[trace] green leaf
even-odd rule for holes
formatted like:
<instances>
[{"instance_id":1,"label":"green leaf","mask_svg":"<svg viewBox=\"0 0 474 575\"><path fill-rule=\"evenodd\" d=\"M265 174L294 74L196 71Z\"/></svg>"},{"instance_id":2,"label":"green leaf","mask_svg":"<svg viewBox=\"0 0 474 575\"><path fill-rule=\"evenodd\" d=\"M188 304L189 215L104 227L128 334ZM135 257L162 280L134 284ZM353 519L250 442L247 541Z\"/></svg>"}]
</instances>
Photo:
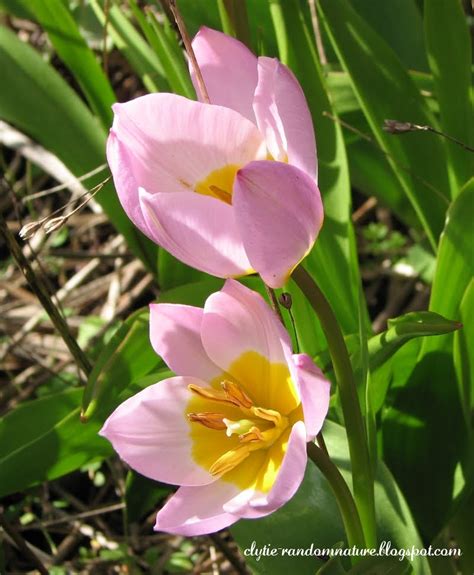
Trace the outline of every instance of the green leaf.
<instances>
[{"instance_id":1,"label":"green leaf","mask_svg":"<svg viewBox=\"0 0 474 575\"><path fill-rule=\"evenodd\" d=\"M322 561L315 556L316 550L324 550L324 554L340 541L346 541L338 509L328 483L310 462L306 471L304 481L296 495L283 507L271 515L258 520L241 520L231 528L231 532L242 550L253 572L259 574L285 575L295 571L302 575L313 575L316 569L322 566ZM423 546L403 496L385 465L380 460L376 475L375 492L379 538L383 541L391 541L392 547L411 549L412 545L417 549ZM338 466L348 483L351 484L349 455L344 428L330 421L326 421L323 431L325 441L332 459ZM413 567L416 575L430 575L430 570L425 557L414 557ZM268 544L267 550L278 549L274 556L266 555L256 556L256 547L261 549ZM294 556L284 555L281 548L292 549ZM300 548L302 550L298 556L295 555ZM302 555L303 550L307 552L306 556Z\"/></svg>"},{"instance_id":2,"label":"green leaf","mask_svg":"<svg viewBox=\"0 0 474 575\"><path fill-rule=\"evenodd\" d=\"M358 112L362 109L354 91L350 76L335 65L329 64L324 67L326 78L326 82L330 93L331 99L334 109L338 115L345 115L354 112ZM434 90L434 84L433 75L412 70L408 70L409 74L416 86L420 94L428 104L429 108L434 112L439 113L439 108L438 104L432 93Z\"/></svg>"},{"instance_id":3,"label":"green leaf","mask_svg":"<svg viewBox=\"0 0 474 575\"><path fill-rule=\"evenodd\" d=\"M247 10L246 0L217 0L223 31L227 34L235 37L251 48L250 34Z\"/></svg>"},{"instance_id":4,"label":"green leaf","mask_svg":"<svg viewBox=\"0 0 474 575\"><path fill-rule=\"evenodd\" d=\"M94 459L100 459L112 454L112 449L108 442L98 436L99 425L92 423L85 426L80 420L79 415L80 411L79 407L82 390L74 389L24 403L7 415L0 419L0 471L0 497L25 489L45 480L53 479L75 470Z\"/></svg>"},{"instance_id":5,"label":"green leaf","mask_svg":"<svg viewBox=\"0 0 474 575\"><path fill-rule=\"evenodd\" d=\"M437 313L428 311L422 311L420 312L410 312L396 318L388 320L388 330L371 338L369 342L370 364L372 369L377 369L405 343L414 337L440 335L450 333L463 327L458 321L453 321L445 318Z\"/></svg>"},{"instance_id":6,"label":"green leaf","mask_svg":"<svg viewBox=\"0 0 474 575\"><path fill-rule=\"evenodd\" d=\"M474 120L473 97L471 78L472 50L469 26L461 3L457 0L425 0L424 17L425 31L429 62L435 82L435 90L439 102L441 121L441 126L445 133L472 147L474 143ZM452 197L456 197L464 184L474 173L474 155L453 142L445 141L450 161Z\"/></svg>"},{"instance_id":7,"label":"green leaf","mask_svg":"<svg viewBox=\"0 0 474 575\"><path fill-rule=\"evenodd\" d=\"M6 27L0 25L0 65L3 83L0 92L0 118L16 126L58 157L76 176L80 176L96 168L105 162L105 149L106 133L81 100L52 67L45 62L38 53L25 43L21 41ZM153 269L150 262L154 261L153 253L156 253L156 247L137 230L125 214L111 184L107 184L95 197L102 206L116 227L125 237L131 249ZM88 186L92 187L103 179L103 173L88 180Z\"/></svg>"},{"instance_id":8,"label":"green leaf","mask_svg":"<svg viewBox=\"0 0 474 575\"><path fill-rule=\"evenodd\" d=\"M264 46L266 50L265 54L276 55L277 51L269 9L269 4L268 0L245 0L250 13L249 23L251 40L249 46ZM179 7L191 37L195 35L201 26L207 26L216 29L222 29L222 24L219 11L218 3L214 0L183 0L179 0ZM244 0L229 0L238 5L244 2Z\"/></svg>"},{"instance_id":9,"label":"green leaf","mask_svg":"<svg viewBox=\"0 0 474 575\"><path fill-rule=\"evenodd\" d=\"M173 490L173 486L161 484L145 477L132 470L128 473L126 481L125 498L127 513L127 521L131 523L139 521L145 514L149 514L157 505L157 503L169 494Z\"/></svg>"},{"instance_id":10,"label":"green leaf","mask_svg":"<svg viewBox=\"0 0 474 575\"><path fill-rule=\"evenodd\" d=\"M92 372L85 387L82 405L83 418L103 421L120 402L141 389L166 377L171 377L172 373L166 368L162 359L156 354L150 342L149 311L138 310L126 320L103 349L96 361ZM223 281L214 277L204 281L183 285L160 294L159 303L177 303L202 307L208 296L222 287Z\"/></svg>"},{"instance_id":11,"label":"green leaf","mask_svg":"<svg viewBox=\"0 0 474 575\"><path fill-rule=\"evenodd\" d=\"M217 278L209 277L208 279L179 286L168 290L160 294L159 302L164 303L176 303L195 306L199 307L203 307L207 297L213 293L220 290L224 283L224 280Z\"/></svg>"},{"instance_id":12,"label":"green leaf","mask_svg":"<svg viewBox=\"0 0 474 575\"><path fill-rule=\"evenodd\" d=\"M28 5L28 9L32 11L34 18L42 27L46 31L51 42L58 55L63 61L77 80L85 94L91 107L101 120L103 127L108 129L112 122L112 112L111 107L116 99L109 82L92 51L90 50L78 29L77 25L70 12L61 0L38 0L34 2L28 2L24 0L20 0L20 4Z\"/></svg>"},{"instance_id":13,"label":"green leaf","mask_svg":"<svg viewBox=\"0 0 474 575\"><path fill-rule=\"evenodd\" d=\"M339 557L331 557L316 573L316 575L344 575L348 573L344 567Z\"/></svg>"},{"instance_id":14,"label":"green leaf","mask_svg":"<svg viewBox=\"0 0 474 575\"><path fill-rule=\"evenodd\" d=\"M164 70L158 57L140 34L130 22L120 6L111 4L109 11L109 21L108 30L115 44L129 62L132 67L139 76L147 89L151 92L156 92L161 90L168 91L168 83L165 77ZM100 0L90 0L91 5L100 23L105 26L106 18Z\"/></svg>"},{"instance_id":15,"label":"green leaf","mask_svg":"<svg viewBox=\"0 0 474 575\"><path fill-rule=\"evenodd\" d=\"M341 62L351 78L356 95L377 140L384 150L390 154L389 162L412 204L434 249L443 226L445 208L449 194L449 187L444 150L439 139L428 133L415 133L396 136L384 132L382 128L384 120L392 119L436 126L435 121L406 70L390 47L355 11L346 0L319 0L322 18Z\"/></svg>"},{"instance_id":16,"label":"green leaf","mask_svg":"<svg viewBox=\"0 0 474 575\"><path fill-rule=\"evenodd\" d=\"M409 575L414 573L414 572L408 560L404 558L402 560L397 557L371 557L363 560L349 570L348 575Z\"/></svg>"},{"instance_id":17,"label":"green leaf","mask_svg":"<svg viewBox=\"0 0 474 575\"><path fill-rule=\"evenodd\" d=\"M472 545L474 538L474 525L472 518L474 515L474 492L472 492L470 497L465 501L451 521L449 527L449 531L458 547L462 550L462 554L459 560L462 575L472 575L474 568L474 549Z\"/></svg>"},{"instance_id":18,"label":"green leaf","mask_svg":"<svg viewBox=\"0 0 474 575\"><path fill-rule=\"evenodd\" d=\"M97 359L84 390L83 405L84 418L89 419L99 410L108 414L111 410L110 405L116 405L116 399L120 393L124 389L134 381L146 375L164 364L154 351L149 340L149 313L142 310L135 313L127 319L103 350Z\"/></svg>"},{"instance_id":19,"label":"green leaf","mask_svg":"<svg viewBox=\"0 0 474 575\"><path fill-rule=\"evenodd\" d=\"M454 359L457 377L460 387L460 391L466 424L470 427L471 414L474 408L474 349L472 343L474 339L474 279L472 279L467 287L460 305L459 313L459 318L464 327L455 334L454 347Z\"/></svg>"},{"instance_id":20,"label":"green leaf","mask_svg":"<svg viewBox=\"0 0 474 575\"><path fill-rule=\"evenodd\" d=\"M371 0L351 0L352 5L358 13L393 49L399 58L408 69L427 70L428 66L423 38L423 22L417 5L414 0L401 0L381 2L375 2Z\"/></svg>"},{"instance_id":21,"label":"green leaf","mask_svg":"<svg viewBox=\"0 0 474 575\"><path fill-rule=\"evenodd\" d=\"M188 67L185 62L183 53L178 43L176 36L172 30L166 34L165 26L171 27L166 19L164 24L159 23L152 11L148 11L147 17L150 28L147 37L151 45L160 57L167 79L173 92L184 96L191 99L195 99L195 92L190 77ZM145 25L144 30L147 29Z\"/></svg>"},{"instance_id":22,"label":"green leaf","mask_svg":"<svg viewBox=\"0 0 474 575\"><path fill-rule=\"evenodd\" d=\"M161 247L158 253L158 279L160 288L166 291L170 290L181 285L194 283L212 278L208 274L187 265L177 259Z\"/></svg>"},{"instance_id":23,"label":"green leaf","mask_svg":"<svg viewBox=\"0 0 474 575\"><path fill-rule=\"evenodd\" d=\"M463 295L474 273L474 244L472 240L472 224L474 212L474 178L471 178L451 207L447 215L446 225L440 242L437 265L430 303L430 309L444 315L453 317L458 309Z\"/></svg>"},{"instance_id":24,"label":"green leaf","mask_svg":"<svg viewBox=\"0 0 474 575\"><path fill-rule=\"evenodd\" d=\"M357 287L359 279L358 261L355 252L355 242L351 219L351 200L348 167L343 137L339 125L323 115L324 111L332 112L332 108L323 76L315 51L314 42L310 34L303 5L299 0L274 1L270 5L272 12L281 58L297 76L305 93L313 119L318 147L319 185L323 197L325 212L325 222L314 248L305 260L305 267L310 274L317 276L319 284L330 302L345 333L352 333L358 330L358 311ZM296 317L297 325L300 318Z\"/></svg>"},{"instance_id":25,"label":"green leaf","mask_svg":"<svg viewBox=\"0 0 474 575\"><path fill-rule=\"evenodd\" d=\"M467 406L462 407L461 385L456 386L456 374L453 362L453 336L448 334L424 340L416 362L412 362L411 367L400 382L391 408L384 412L383 437L385 458L394 473L408 500L424 537L429 541L439 532L449 517L453 506L455 469L465 454L469 437L464 416ZM474 274L474 247L471 240L474 198L474 180L471 180L451 206L440 242L437 265L429 309L446 317L459 319L461 302ZM442 459L442 466L438 460L437 453Z\"/></svg>"}]
</instances>

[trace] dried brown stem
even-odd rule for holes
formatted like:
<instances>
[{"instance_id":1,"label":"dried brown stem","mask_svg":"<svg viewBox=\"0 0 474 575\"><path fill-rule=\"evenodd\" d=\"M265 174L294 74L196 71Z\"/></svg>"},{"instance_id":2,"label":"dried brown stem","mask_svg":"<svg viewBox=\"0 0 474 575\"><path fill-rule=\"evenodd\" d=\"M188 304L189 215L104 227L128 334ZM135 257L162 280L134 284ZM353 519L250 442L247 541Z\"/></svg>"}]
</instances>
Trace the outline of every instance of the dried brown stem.
<instances>
[{"instance_id":1,"label":"dried brown stem","mask_svg":"<svg viewBox=\"0 0 474 575\"><path fill-rule=\"evenodd\" d=\"M49 572L44 565L37 555L32 551L30 547L24 539L16 529L6 521L4 517L2 512L0 510L0 525L7 534L9 535L11 539L23 554L25 558L26 556L38 570L42 575L48 575Z\"/></svg>"},{"instance_id":2,"label":"dried brown stem","mask_svg":"<svg viewBox=\"0 0 474 575\"><path fill-rule=\"evenodd\" d=\"M198 87L202 101L210 104L210 100L205 83L192 46L191 40L187 30L186 26L178 8L176 0L168 0L168 4L177 24L179 32L184 44L187 53L196 76Z\"/></svg>"},{"instance_id":3,"label":"dried brown stem","mask_svg":"<svg viewBox=\"0 0 474 575\"><path fill-rule=\"evenodd\" d=\"M86 376L91 372L91 364L86 356L71 333L65 320L52 300L48 289L42 277L34 272L29 261L26 259L15 238L9 229L2 215L0 215L0 234L4 239L9 250L12 256L23 273L31 288L38 298L51 320L53 324L59 332L75 360L77 364Z\"/></svg>"}]
</instances>

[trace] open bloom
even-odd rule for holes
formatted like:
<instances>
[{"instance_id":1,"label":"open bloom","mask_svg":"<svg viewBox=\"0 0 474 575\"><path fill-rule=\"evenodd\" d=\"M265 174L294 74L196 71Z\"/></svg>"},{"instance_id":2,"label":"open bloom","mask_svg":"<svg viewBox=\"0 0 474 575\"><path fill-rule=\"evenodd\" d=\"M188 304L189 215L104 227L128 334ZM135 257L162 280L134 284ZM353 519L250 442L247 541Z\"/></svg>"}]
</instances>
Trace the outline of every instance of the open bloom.
<instances>
[{"instance_id":1,"label":"open bloom","mask_svg":"<svg viewBox=\"0 0 474 575\"><path fill-rule=\"evenodd\" d=\"M293 74L277 60L265 57L256 58L242 43L219 32L203 27L193 40L193 46L210 98L211 105L172 94L150 94L113 107L115 115L107 146L107 157L121 203L131 220L149 237L183 262L218 277L237 277L257 271L271 288L282 286L298 263L307 255L314 243L323 222L323 209L317 183L316 149L312 121L303 92Z\"/></svg>"},{"instance_id":2,"label":"open bloom","mask_svg":"<svg viewBox=\"0 0 474 575\"><path fill-rule=\"evenodd\" d=\"M155 529L185 535L197 535L222 529L241 518L257 518L273 512L292 497L303 479L307 459L306 442L312 440L321 428L328 409L330 385L309 357L303 354L292 355L288 334L262 298L234 280L228 280L223 289L207 298L204 309L184 305L158 304L151 306L150 338L155 350L178 376L164 380L143 390L120 405L108 419L101 431L124 460L139 473L156 480L181 486L157 515Z\"/></svg>"}]
</instances>

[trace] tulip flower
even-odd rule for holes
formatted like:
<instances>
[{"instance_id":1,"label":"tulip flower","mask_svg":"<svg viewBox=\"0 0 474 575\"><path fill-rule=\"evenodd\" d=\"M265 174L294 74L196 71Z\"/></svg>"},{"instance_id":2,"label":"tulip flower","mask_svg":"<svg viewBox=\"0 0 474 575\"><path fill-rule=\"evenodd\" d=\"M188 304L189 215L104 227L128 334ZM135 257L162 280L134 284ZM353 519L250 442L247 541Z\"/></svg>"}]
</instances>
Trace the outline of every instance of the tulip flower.
<instances>
[{"instance_id":1,"label":"tulip flower","mask_svg":"<svg viewBox=\"0 0 474 575\"><path fill-rule=\"evenodd\" d=\"M157 515L155 529L188 536L213 532L229 526L240 518L257 518L272 513L292 497L302 481L307 460L306 443L312 440L321 428L328 409L330 385L308 355L292 355L289 335L261 296L233 280L227 280L222 290L208 297L203 309L184 305L170 304L151 304L150 337L154 349L177 375L146 388L120 405L106 421L101 431L124 461L141 474L158 481L181 485Z\"/></svg>"},{"instance_id":2,"label":"tulip flower","mask_svg":"<svg viewBox=\"0 0 474 575\"><path fill-rule=\"evenodd\" d=\"M114 106L114 120L107 146L107 156L119 198L128 216L143 233L186 264L219 277L237 277L257 272L270 287L281 287L313 246L323 221L323 209L317 183L316 147L311 116L302 90L291 71L275 59L264 57L257 58L240 42L219 32L203 27L194 39L193 46L210 98L210 104L167 93L151 94Z\"/></svg>"}]
</instances>

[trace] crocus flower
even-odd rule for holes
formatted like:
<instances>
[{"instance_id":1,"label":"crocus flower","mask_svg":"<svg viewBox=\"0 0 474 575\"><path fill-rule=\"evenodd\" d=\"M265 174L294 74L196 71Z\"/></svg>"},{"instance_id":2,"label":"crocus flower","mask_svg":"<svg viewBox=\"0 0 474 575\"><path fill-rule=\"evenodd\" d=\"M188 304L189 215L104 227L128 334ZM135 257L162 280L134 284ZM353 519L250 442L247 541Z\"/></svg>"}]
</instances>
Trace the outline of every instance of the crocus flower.
<instances>
[{"instance_id":1,"label":"crocus flower","mask_svg":"<svg viewBox=\"0 0 474 575\"><path fill-rule=\"evenodd\" d=\"M273 512L292 497L302 481L307 460L306 445L319 432L328 409L329 383L307 354L292 355L289 336L262 297L233 280L228 280L221 291L209 296L203 309L184 305L166 304L151 305L150 336L154 349L177 375L150 386L124 402L109 417L101 431L121 457L135 470L152 479L181 486L157 514L155 529L189 536L213 532L228 526L241 518L258 518Z\"/></svg>"},{"instance_id":2,"label":"crocus flower","mask_svg":"<svg viewBox=\"0 0 474 575\"><path fill-rule=\"evenodd\" d=\"M281 287L296 266L312 248L323 221L323 209L317 183L316 149L312 121L302 89L289 69L275 59L264 57L256 58L242 43L219 32L203 27L193 40L193 46L210 98L211 105L168 93L150 94L113 107L115 117L108 141L107 156L119 197L125 211L138 228L155 242L189 265L218 277L237 277L257 271L270 287Z\"/></svg>"}]
</instances>

